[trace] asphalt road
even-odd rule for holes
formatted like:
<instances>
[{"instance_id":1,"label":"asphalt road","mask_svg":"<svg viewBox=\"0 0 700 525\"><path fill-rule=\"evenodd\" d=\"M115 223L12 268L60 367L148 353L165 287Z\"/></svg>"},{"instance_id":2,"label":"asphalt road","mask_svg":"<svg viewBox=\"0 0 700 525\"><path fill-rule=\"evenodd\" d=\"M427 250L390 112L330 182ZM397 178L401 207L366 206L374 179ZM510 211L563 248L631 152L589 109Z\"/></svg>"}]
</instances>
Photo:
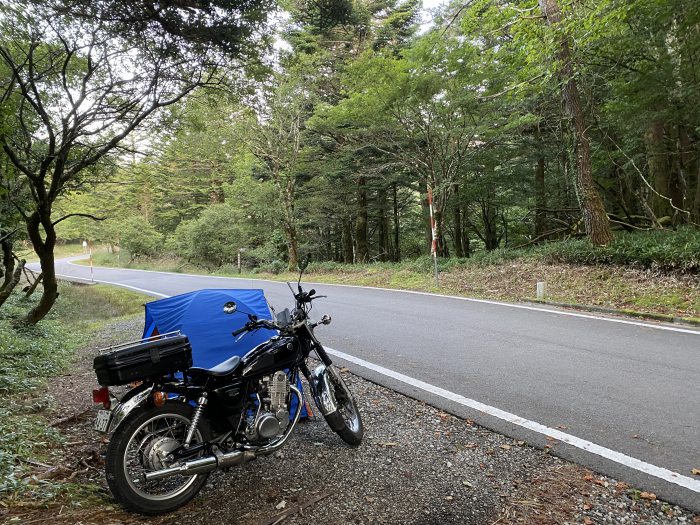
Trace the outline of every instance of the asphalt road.
<instances>
[{"instance_id":1,"label":"asphalt road","mask_svg":"<svg viewBox=\"0 0 700 525\"><path fill-rule=\"evenodd\" d=\"M329 297L316 303L313 314L329 313L334 323L316 330L320 340L331 348L352 356L352 360L336 359L357 374L537 446L657 494L662 498L700 513L700 476L692 474L692 469L700 469L700 330L620 320L541 308L367 288L313 284L316 291ZM167 296L203 288L262 288L271 304L278 309L293 305L291 295L285 283L100 268L94 268L94 279ZM58 274L89 280L90 269L65 260L57 262Z\"/></svg>"}]
</instances>

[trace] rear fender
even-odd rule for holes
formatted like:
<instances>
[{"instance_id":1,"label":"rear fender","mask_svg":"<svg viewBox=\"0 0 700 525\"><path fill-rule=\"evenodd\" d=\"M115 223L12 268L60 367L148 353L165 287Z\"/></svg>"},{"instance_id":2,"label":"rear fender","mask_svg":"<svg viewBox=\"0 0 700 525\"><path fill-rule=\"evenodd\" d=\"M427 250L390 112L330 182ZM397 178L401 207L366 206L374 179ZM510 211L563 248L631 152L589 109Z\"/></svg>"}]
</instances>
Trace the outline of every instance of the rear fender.
<instances>
[{"instance_id":1,"label":"rear fender","mask_svg":"<svg viewBox=\"0 0 700 525\"><path fill-rule=\"evenodd\" d=\"M153 390L153 385L142 385L131 391L124 397L129 396L127 400L119 403L113 410L107 433L112 433L134 409L146 403Z\"/></svg>"}]
</instances>

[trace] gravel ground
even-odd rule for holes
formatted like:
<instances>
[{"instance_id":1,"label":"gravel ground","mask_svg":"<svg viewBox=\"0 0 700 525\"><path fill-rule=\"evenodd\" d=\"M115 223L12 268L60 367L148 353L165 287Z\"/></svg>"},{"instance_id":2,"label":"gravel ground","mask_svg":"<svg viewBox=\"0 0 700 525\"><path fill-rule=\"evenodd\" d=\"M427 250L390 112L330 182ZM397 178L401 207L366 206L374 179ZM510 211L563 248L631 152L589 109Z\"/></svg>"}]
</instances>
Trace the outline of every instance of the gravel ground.
<instances>
[{"instance_id":1,"label":"gravel ground","mask_svg":"<svg viewBox=\"0 0 700 525\"><path fill-rule=\"evenodd\" d=\"M0 511L0 519L5 523L142 523L287 525L317 522L329 524L485 525L506 524L700 524L700 517L665 503L613 479L605 477L458 418L342 371L356 396L365 425L365 438L360 448L349 448L331 431L320 416L301 423L287 445L274 456L261 458L240 468L212 474L206 487L190 505L167 517L148 519L122 512L106 493L102 456L106 444L90 429L94 410L88 395L95 384L90 366L95 348L138 336L141 321L121 321L96 337L89 347L80 353L71 372L53 383L56 402L52 420L79 413L79 417L59 425L67 445L53 452L53 464L57 482L69 482L95 488L93 500L78 504L64 498L47 506L21 500ZM38 466L37 475L42 476L47 472Z\"/></svg>"}]
</instances>

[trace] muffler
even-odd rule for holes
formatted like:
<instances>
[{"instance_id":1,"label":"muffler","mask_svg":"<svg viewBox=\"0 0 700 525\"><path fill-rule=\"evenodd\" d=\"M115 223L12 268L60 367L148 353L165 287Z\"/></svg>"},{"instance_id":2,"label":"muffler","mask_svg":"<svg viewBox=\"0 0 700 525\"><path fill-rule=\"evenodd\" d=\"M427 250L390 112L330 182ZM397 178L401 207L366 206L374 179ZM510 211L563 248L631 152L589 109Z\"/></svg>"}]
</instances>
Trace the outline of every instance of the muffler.
<instances>
[{"instance_id":1,"label":"muffler","mask_svg":"<svg viewBox=\"0 0 700 525\"><path fill-rule=\"evenodd\" d=\"M188 461L180 465L144 474L147 481L158 480L175 475L190 476L210 472L219 468L225 468L240 465L255 458L257 453L249 451L234 451L227 453L223 453L217 450L213 454L200 458Z\"/></svg>"},{"instance_id":2,"label":"muffler","mask_svg":"<svg viewBox=\"0 0 700 525\"><path fill-rule=\"evenodd\" d=\"M300 417L303 400L301 393L298 389L290 385L290 389L297 397L298 407L293 420L287 430L279 440L268 446L243 451L239 450L225 453L216 448L211 455L184 462L183 464L147 473L144 476L146 482L163 479L175 475L190 476L210 472L217 469L237 466L252 460L259 456L267 455L276 451L284 444L296 425Z\"/></svg>"}]
</instances>

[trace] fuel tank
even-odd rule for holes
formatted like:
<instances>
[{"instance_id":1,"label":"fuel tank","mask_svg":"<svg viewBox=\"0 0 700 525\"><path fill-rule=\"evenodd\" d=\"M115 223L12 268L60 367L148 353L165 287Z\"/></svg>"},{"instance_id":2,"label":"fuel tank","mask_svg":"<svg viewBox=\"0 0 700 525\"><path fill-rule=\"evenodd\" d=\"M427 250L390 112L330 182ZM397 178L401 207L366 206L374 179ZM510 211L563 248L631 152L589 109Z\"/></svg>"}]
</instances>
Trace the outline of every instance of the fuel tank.
<instances>
[{"instance_id":1,"label":"fuel tank","mask_svg":"<svg viewBox=\"0 0 700 525\"><path fill-rule=\"evenodd\" d=\"M243 368L242 377L247 378L254 376L264 375L282 369L291 367L299 361L301 357L301 350L300 345L297 339L293 337L288 337L276 336L256 347L243 357Z\"/></svg>"}]
</instances>

